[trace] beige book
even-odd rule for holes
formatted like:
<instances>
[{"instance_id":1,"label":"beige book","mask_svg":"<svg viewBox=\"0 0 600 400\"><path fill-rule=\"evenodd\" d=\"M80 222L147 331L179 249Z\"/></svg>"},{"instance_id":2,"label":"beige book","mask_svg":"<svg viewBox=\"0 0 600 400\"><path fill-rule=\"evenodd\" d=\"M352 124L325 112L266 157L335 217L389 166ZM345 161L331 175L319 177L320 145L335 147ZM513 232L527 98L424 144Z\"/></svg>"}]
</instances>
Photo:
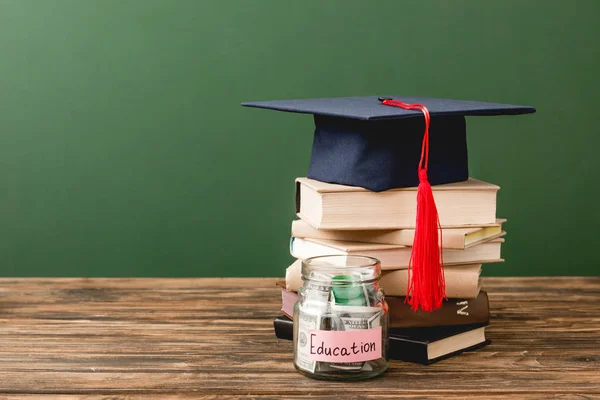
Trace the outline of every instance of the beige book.
<instances>
[{"instance_id":1,"label":"beige book","mask_svg":"<svg viewBox=\"0 0 600 400\"><path fill-rule=\"evenodd\" d=\"M365 230L414 228L416 219L416 188L393 189L381 192L374 192L358 187L326 183L306 178L297 178L296 183L296 213L302 219L317 229ZM442 227L489 226L496 225L496 197L498 186L470 178L466 181L462 182L433 186L433 193Z\"/></svg>"},{"instance_id":2,"label":"beige book","mask_svg":"<svg viewBox=\"0 0 600 400\"><path fill-rule=\"evenodd\" d=\"M368 243L391 244L408 246L412 246L414 238L415 229L385 230L336 230L316 229L304 220L295 220L292 224L292 236L299 238L320 239ZM486 227L448 228L442 229L442 234L441 243L443 248L456 249L465 249L505 235L502 229L502 223L507 221L504 219L497 219L494 225Z\"/></svg>"},{"instance_id":3,"label":"beige book","mask_svg":"<svg viewBox=\"0 0 600 400\"><path fill-rule=\"evenodd\" d=\"M380 261L382 270L407 269L409 264L412 248L405 246L328 240L318 239L309 239L291 238L290 251L292 256L298 259L304 259L312 257L330 255L357 255L373 257ZM501 245L505 239L499 238L464 250L448 249L442 249L442 256L445 265L474 264L501 262Z\"/></svg>"},{"instance_id":4,"label":"beige book","mask_svg":"<svg viewBox=\"0 0 600 400\"><path fill-rule=\"evenodd\" d=\"M449 298L476 299L480 290L479 279L481 271L481 264L473 264L471 265L462 265L448 266L444 268L444 274L446 285L446 296ZM408 281L408 270L384 271L380 280L380 284L386 295L391 296L406 296ZM285 287L287 291L297 291L302 284L301 273L301 260L296 260L293 264L286 269Z\"/></svg>"}]
</instances>

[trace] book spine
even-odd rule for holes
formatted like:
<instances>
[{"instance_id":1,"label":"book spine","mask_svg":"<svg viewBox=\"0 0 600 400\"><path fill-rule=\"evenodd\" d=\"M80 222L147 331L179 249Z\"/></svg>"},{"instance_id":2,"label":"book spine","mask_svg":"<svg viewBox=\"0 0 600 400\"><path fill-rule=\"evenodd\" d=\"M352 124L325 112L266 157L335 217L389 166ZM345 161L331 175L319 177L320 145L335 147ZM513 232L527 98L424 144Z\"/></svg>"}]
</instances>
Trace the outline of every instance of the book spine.
<instances>
[{"instance_id":1,"label":"book spine","mask_svg":"<svg viewBox=\"0 0 600 400\"><path fill-rule=\"evenodd\" d=\"M386 297L389 310L389 320L390 328L411 328L437 326L445 326L479 324L488 324L490 315L489 309L488 298L486 291L481 291L476 299L450 299L444 302L441 308L431 312L413 311L410 305L404 302L405 297L396 297L390 296ZM295 292L288 292L282 295L282 312L289 316L293 315L293 308L298 296ZM285 296L293 293L295 297L289 296Z\"/></svg>"},{"instance_id":2,"label":"book spine","mask_svg":"<svg viewBox=\"0 0 600 400\"><path fill-rule=\"evenodd\" d=\"M488 324L490 316L488 298L486 291L481 291L476 299L451 299L443 303L442 307L434 311L430 312L413 311L409 304L404 303L404 297L385 297L389 307L389 314L390 328L404 328L438 326L464 325L471 324Z\"/></svg>"}]
</instances>

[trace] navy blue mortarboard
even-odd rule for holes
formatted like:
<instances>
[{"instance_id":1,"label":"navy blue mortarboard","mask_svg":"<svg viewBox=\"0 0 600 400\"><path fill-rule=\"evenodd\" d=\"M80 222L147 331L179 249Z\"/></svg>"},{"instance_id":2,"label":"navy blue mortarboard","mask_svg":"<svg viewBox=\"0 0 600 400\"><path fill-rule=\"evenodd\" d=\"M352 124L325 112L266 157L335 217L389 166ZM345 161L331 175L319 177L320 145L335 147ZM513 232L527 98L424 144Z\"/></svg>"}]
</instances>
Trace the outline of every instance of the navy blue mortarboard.
<instances>
[{"instance_id":1,"label":"navy blue mortarboard","mask_svg":"<svg viewBox=\"0 0 600 400\"><path fill-rule=\"evenodd\" d=\"M311 158L307 177L320 181L360 187L375 191L419 185L418 169L425 125L422 111L385 106L381 98L370 96L366 97L332 98L264 101L242 103L243 106L314 115L315 127ZM424 104L430 113L428 177L432 185L468 180L468 165L465 116L485 116L525 114L535 112L534 107L457 100L394 96L385 98L413 104Z\"/></svg>"}]
</instances>

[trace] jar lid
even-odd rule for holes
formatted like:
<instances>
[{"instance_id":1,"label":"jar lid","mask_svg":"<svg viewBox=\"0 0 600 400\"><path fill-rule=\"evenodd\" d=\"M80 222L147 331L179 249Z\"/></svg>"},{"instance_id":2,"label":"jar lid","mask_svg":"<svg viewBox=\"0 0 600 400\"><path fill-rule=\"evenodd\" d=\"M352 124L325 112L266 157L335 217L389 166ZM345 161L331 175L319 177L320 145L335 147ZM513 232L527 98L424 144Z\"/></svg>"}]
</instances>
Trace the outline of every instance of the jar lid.
<instances>
[{"instance_id":1,"label":"jar lid","mask_svg":"<svg viewBox=\"0 0 600 400\"><path fill-rule=\"evenodd\" d=\"M309 258L302 261L302 279L324 283L329 285L333 284L337 286L341 285L363 283L378 280L381 275L381 265L378 259L366 256L354 255L331 255L329 256L321 256Z\"/></svg>"}]
</instances>

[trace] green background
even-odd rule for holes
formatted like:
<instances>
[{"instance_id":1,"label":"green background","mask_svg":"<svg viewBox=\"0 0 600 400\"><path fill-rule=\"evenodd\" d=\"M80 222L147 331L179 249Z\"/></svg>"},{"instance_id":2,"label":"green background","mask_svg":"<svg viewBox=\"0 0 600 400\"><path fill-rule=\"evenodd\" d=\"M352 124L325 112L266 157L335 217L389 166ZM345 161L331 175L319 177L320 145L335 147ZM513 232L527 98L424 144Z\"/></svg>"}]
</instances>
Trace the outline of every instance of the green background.
<instances>
[{"instance_id":1,"label":"green background","mask_svg":"<svg viewBox=\"0 0 600 400\"><path fill-rule=\"evenodd\" d=\"M313 129L311 117L241 108L239 102L254 100L388 94L419 95L534 105L539 113L523 117L468 118L471 175L500 185L498 215L509 219L507 241L502 253L508 262L487 267L485 275L598 275L598 205L600 72L600 1L346 1L70 0L0 0L0 276L282 276L291 259L288 253L289 226L294 214L294 178L306 174Z\"/></svg>"}]
</instances>

